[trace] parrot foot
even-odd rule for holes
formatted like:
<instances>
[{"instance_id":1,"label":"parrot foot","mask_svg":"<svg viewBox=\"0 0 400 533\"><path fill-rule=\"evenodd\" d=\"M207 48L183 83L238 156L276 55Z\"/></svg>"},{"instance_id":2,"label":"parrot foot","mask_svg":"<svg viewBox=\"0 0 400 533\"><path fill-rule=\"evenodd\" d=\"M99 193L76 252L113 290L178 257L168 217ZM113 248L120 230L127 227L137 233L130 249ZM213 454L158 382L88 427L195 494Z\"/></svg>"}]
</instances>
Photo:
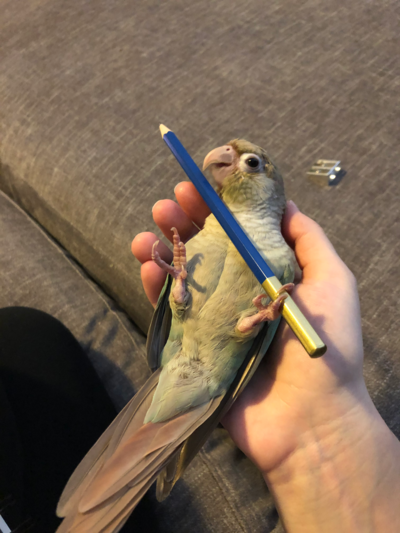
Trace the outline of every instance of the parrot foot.
<instances>
[{"instance_id":1,"label":"parrot foot","mask_svg":"<svg viewBox=\"0 0 400 533\"><path fill-rule=\"evenodd\" d=\"M176 228L171 228L174 234L173 237L173 267L161 259L157 250L158 241L155 242L152 249L152 260L163 270L172 276L175 280L175 286L171 292L176 303L181 304L185 303L187 294L186 289L185 282L187 275L186 264L187 266L186 253L186 249L184 244L180 239L179 233Z\"/></svg>"},{"instance_id":2,"label":"parrot foot","mask_svg":"<svg viewBox=\"0 0 400 533\"><path fill-rule=\"evenodd\" d=\"M273 301L266 305L262 304L262 300L267 297L264 293L254 298L252 302L258 310L257 314L247 317L246 317L239 321L237 328L240 333L247 333L263 322L276 320L280 315L283 302L287 297L289 292L293 289L294 285L293 282L282 286L278 292L279 296Z\"/></svg>"}]
</instances>

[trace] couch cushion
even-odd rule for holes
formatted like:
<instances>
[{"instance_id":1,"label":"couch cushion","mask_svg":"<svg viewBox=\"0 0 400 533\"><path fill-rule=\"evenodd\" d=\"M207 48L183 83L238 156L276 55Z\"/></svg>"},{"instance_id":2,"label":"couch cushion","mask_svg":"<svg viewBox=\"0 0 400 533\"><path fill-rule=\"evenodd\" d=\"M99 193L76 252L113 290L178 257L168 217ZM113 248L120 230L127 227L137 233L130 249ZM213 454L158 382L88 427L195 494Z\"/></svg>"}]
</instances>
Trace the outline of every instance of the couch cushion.
<instances>
[{"instance_id":1,"label":"couch cushion","mask_svg":"<svg viewBox=\"0 0 400 533\"><path fill-rule=\"evenodd\" d=\"M5 195L0 192L0 307L13 306L28 306L43 310L62 321L72 332L84 348L106 387L117 408L123 407L149 375L145 355L143 334L132 324L123 311L93 283L69 255L26 214ZM142 521L148 524L148 530L154 532L188 531L228 533L259 532L272 531L277 523L277 515L261 475L247 458L236 449L225 430L217 429L192 464L167 500L160 504L155 502L154 487L135 512L143 514Z\"/></svg>"},{"instance_id":2,"label":"couch cushion","mask_svg":"<svg viewBox=\"0 0 400 533\"><path fill-rule=\"evenodd\" d=\"M81 343L117 408L122 408L150 374L147 366L145 346L145 337L120 308L100 289L62 248L22 210L4 194L0 192L0 307L15 306L24 306L36 308L46 312L63 322Z\"/></svg>"},{"instance_id":3,"label":"couch cushion","mask_svg":"<svg viewBox=\"0 0 400 533\"><path fill-rule=\"evenodd\" d=\"M233 3L226 0L212 3L204 1L185 4L177 0L162 3L145 0L131 0L70 2L38 0L20 3L9 0L2 3L0 65L0 187L15 198L60 241L109 294L113 295L145 332L152 312L141 290L139 267L130 254L130 243L137 231L154 230L150 207L163 196L172 197L175 183L185 177L159 136L158 123L163 122L176 131L199 164L209 150L236 136L247 138L269 150L286 177L288 195L325 227L362 283L364 274L355 252L361 239L367 257L375 251L373 243L382 228L389 228L394 211L393 180L398 169L397 150L399 137L398 84L398 54L400 36L396 26L397 1L380 3L334 1L322 6L320 1L285 0L266 5L262 0ZM319 157L342 159L350 174L337 190L319 191L305 180L305 170ZM370 227L368 239L363 228L366 223Z\"/></svg>"}]
</instances>

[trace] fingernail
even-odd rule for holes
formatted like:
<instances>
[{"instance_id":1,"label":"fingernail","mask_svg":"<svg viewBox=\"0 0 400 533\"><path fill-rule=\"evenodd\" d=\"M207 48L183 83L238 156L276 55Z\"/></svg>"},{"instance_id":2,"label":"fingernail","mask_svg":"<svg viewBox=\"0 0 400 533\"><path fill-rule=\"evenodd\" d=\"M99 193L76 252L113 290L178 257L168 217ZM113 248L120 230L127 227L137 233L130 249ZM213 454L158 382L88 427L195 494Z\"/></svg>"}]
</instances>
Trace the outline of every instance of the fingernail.
<instances>
[{"instance_id":1,"label":"fingernail","mask_svg":"<svg viewBox=\"0 0 400 533\"><path fill-rule=\"evenodd\" d=\"M154 204L152 208L152 213L153 211L156 206L161 200L158 201Z\"/></svg>"},{"instance_id":2,"label":"fingernail","mask_svg":"<svg viewBox=\"0 0 400 533\"><path fill-rule=\"evenodd\" d=\"M177 184L174 188L174 194L176 194L176 190L179 184Z\"/></svg>"},{"instance_id":3,"label":"fingernail","mask_svg":"<svg viewBox=\"0 0 400 533\"><path fill-rule=\"evenodd\" d=\"M298 212L300 211L296 204L295 205L294 201L290 200L287 202L287 206L291 208L294 212Z\"/></svg>"}]
</instances>

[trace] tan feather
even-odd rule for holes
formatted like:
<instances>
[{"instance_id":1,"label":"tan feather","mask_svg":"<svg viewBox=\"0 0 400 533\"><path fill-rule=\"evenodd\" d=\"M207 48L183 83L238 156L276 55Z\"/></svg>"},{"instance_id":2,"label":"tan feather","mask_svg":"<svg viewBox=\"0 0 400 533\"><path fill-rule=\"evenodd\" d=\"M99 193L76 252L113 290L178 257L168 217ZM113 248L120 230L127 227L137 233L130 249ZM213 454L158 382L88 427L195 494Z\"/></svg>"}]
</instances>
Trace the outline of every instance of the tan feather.
<instances>
[{"instance_id":1,"label":"tan feather","mask_svg":"<svg viewBox=\"0 0 400 533\"><path fill-rule=\"evenodd\" d=\"M159 380L160 371L156 371L149 379L138 392L131 401L135 403L124 414L120 419L118 424L110 440L108 448L105 455L107 460L114 454L116 450L124 441L128 440L142 427L144 418L153 398L153 396Z\"/></svg>"},{"instance_id":2,"label":"tan feather","mask_svg":"<svg viewBox=\"0 0 400 533\"><path fill-rule=\"evenodd\" d=\"M118 423L118 417L117 417L102 435L86 455L72 475L63 491L57 507L57 516L63 517L70 513L77 504L82 493L104 463L105 459L105 452L114 431ZM119 415L122 416L129 407L128 403Z\"/></svg>"},{"instance_id":3,"label":"tan feather","mask_svg":"<svg viewBox=\"0 0 400 533\"><path fill-rule=\"evenodd\" d=\"M138 419L143 421L145 412L154 393L154 386L150 384L146 388L147 397L143 397L143 388L138 394L138 399L129 404L103 435L89 452L73 476L73 482L61 509L69 512L56 533L116 533L120 529L144 494L186 438L202 424L219 405L220 398L215 399L184 414L166 422L154 424L148 423L135 432L131 429L138 427ZM107 459L112 444L115 452ZM156 376L149 381L157 383L158 379Z\"/></svg>"},{"instance_id":4,"label":"tan feather","mask_svg":"<svg viewBox=\"0 0 400 533\"><path fill-rule=\"evenodd\" d=\"M79 511L84 512L105 501L128 484L133 482L136 478L131 475L137 471L133 468L139 465L151 453L164 448L172 444L175 451L178 442L182 436L190 428L198 427L196 423L208 408L209 404L198 407L169 421L155 424L149 423L142 426L136 434L119 446L114 454L104 465L92 484L86 491L79 506Z\"/></svg>"},{"instance_id":5,"label":"tan feather","mask_svg":"<svg viewBox=\"0 0 400 533\"><path fill-rule=\"evenodd\" d=\"M80 523L79 526L72 530L71 533L85 533L89 532L104 533L115 533L119 531L130 515L156 478L156 473L139 486L130 489L123 495L118 494L115 498L112 503L103 504L104 506L100 506L95 508L84 515L79 516L89 517Z\"/></svg>"},{"instance_id":6,"label":"tan feather","mask_svg":"<svg viewBox=\"0 0 400 533\"><path fill-rule=\"evenodd\" d=\"M60 498L57 508L57 515L61 517L65 516L69 513L75 505L75 501L90 483L93 478L105 461L111 455L110 450L115 449L122 437L124 433L129 427L129 423L134 417L140 407L144 407L143 404L146 400L150 404L157 382L161 370L157 370L146 383L130 401L118 415L89 451L75 470L69 480ZM134 429L136 429L135 424L131 424ZM147 409L144 410L143 419Z\"/></svg>"}]
</instances>

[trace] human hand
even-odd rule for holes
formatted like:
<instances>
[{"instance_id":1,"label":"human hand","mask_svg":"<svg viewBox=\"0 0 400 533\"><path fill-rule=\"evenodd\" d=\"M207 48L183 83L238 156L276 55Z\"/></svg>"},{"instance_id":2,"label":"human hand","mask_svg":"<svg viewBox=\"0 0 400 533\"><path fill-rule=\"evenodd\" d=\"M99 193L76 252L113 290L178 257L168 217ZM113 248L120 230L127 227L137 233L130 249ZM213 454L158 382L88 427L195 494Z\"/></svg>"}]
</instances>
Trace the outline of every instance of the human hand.
<instances>
[{"instance_id":1,"label":"human hand","mask_svg":"<svg viewBox=\"0 0 400 533\"><path fill-rule=\"evenodd\" d=\"M282 232L289 245L293 247L303 272L302 280L290 294L328 347L327 352L320 359L311 359L286 323L282 322L271 346L255 375L223 420L224 425L236 443L261 471L279 503L282 492L285 502L290 500L294 486L301 487L301 498L297 492L294 508L301 502L305 518L304 504L308 506L313 521L319 509L328 532L329 513L321 504L321 499L331 488L332 480L320 480L316 473L334 468L338 486L347 477L350 463L354 471L369 461L373 464L377 457L366 452L366 441L376 443L377 439L384 447L393 445L391 435L374 407L366 389L362 373L363 351L359 302L355 278L339 257L319 225L300 212L292 202L288 202L282 225ZM176 226L183 241L187 241L198 231L192 221L201 228L209 211L192 184L184 181L176 187L175 192L179 205L169 200L158 201L153 210L154 220L167 238L171 239L171 227ZM151 259L152 244L158 239L153 233L141 233L136 236L132 244L132 251L142 264L141 274L145 291L151 302L155 306L166 275ZM158 248L162 259L168 262L172 261L172 252L161 242ZM318 479L318 496L310 502L310 485L314 490L311 479ZM291 514L285 513L286 527L297 523L298 513ZM374 476L368 475L366 481L362 475L355 480L365 488ZM305 531L312 531L311 521L304 520ZM332 519L332 532L336 527L337 513ZM341 457L341 463L332 462L332 457ZM285 486L290 482L291 488Z\"/></svg>"}]
</instances>

